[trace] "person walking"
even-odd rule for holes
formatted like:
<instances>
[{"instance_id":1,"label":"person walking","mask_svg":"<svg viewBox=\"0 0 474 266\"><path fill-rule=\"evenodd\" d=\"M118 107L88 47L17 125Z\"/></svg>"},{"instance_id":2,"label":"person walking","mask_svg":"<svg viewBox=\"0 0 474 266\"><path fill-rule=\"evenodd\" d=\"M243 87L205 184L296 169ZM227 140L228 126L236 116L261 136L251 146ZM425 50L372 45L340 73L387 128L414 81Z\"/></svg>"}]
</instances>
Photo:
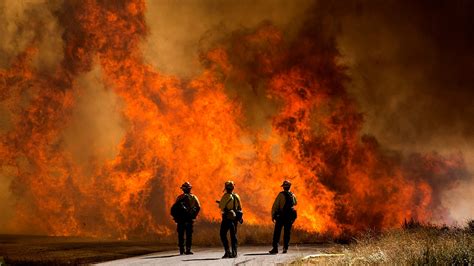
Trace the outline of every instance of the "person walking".
<instances>
[{"instance_id":1,"label":"person walking","mask_svg":"<svg viewBox=\"0 0 474 266\"><path fill-rule=\"evenodd\" d=\"M235 185L233 181L226 181L225 184L224 194L219 202L219 207L222 212L222 221L220 229L220 236L225 252L224 256L221 258L233 258L237 257L237 247L238 243L237 236L237 226L238 222L242 223L242 207L239 195L233 192ZM230 232L230 236L231 244L232 251L230 251L227 236L227 232Z\"/></svg>"},{"instance_id":2,"label":"person walking","mask_svg":"<svg viewBox=\"0 0 474 266\"><path fill-rule=\"evenodd\" d=\"M287 253L289 245L290 238L292 226L297 217L297 213L294 207L297 203L296 196L290 191L291 185L291 181L285 180L281 186L284 189L277 196L272 207L272 220L275 224L273 237L272 250L269 251L270 254L278 254L278 241L279 243L282 228L284 228L283 247L283 253Z\"/></svg>"},{"instance_id":3,"label":"person walking","mask_svg":"<svg viewBox=\"0 0 474 266\"><path fill-rule=\"evenodd\" d=\"M178 242L179 249L180 255L186 254L187 255L191 255L194 253L191 251L192 243L193 224L200 210L200 204L198 199L195 195L191 193L192 186L189 182L185 182L181 187L183 194L179 195L176 200L171 209L171 214L173 218L177 224ZM186 234L186 242L184 237Z\"/></svg>"}]
</instances>

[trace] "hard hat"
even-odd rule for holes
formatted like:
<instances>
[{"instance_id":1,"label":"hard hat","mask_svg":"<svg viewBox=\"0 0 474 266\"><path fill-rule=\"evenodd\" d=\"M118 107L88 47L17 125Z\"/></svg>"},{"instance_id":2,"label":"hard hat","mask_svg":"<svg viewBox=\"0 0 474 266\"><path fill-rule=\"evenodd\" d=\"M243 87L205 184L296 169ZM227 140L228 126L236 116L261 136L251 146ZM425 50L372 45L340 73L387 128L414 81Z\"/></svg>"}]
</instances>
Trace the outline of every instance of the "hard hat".
<instances>
[{"instance_id":1,"label":"hard hat","mask_svg":"<svg viewBox=\"0 0 474 266\"><path fill-rule=\"evenodd\" d=\"M191 189L192 188L192 184L191 186L190 182L186 182L182 184L181 189Z\"/></svg>"},{"instance_id":2,"label":"hard hat","mask_svg":"<svg viewBox=\"0 0 474 266\"><path fill-rule=\"evenodd\" d=\"M288 180L286 180L282 183L281 187L291 187L291 182Z\"/></svg>"},{"instance_id":3,"label":"hard hat","mask_svg":"<svg viewBox=\"0 0 474 266\"><path fill-rule=\"evenodd\" d=\"M230 180L228 181L226 181L225 184L225 189L233 189L235 186L234 182Z\"/></svg>"}]
</instances>

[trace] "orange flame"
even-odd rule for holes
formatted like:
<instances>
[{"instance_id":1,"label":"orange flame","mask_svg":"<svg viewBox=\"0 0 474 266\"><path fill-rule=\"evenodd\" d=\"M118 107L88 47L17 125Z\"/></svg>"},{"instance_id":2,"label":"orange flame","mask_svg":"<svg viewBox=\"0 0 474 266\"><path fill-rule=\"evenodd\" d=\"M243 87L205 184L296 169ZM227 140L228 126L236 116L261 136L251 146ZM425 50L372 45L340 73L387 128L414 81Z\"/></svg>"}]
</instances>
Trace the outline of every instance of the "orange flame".
<instances>
[{"instance_id":1,"label":"orange flame","mask_svg":"<svg viewBox=\"0 0 474 266\"><path fill-rule=\"evenodd\" d=\"M145 3L141 1L88 1L66 2L64 18L64 61L54 74L39 73L29 64L35 50L30 48L6 69L0 71L0 94L2 101L11 103L12 128L1 137L0 152L4 166L17 170L11 187L16 199L16 215L11 227L17 230L34 227L52 235L80 235L125 238L150 234L169 234L172 223L168 211L176 196L183 181L190 180L203 206L200 219L211 220L218 219L220 215L213 202L220 197L224 180L233 179L236 183L236 190L241 196L247 221L251 224L270 224L271 204L283 179L290 177L297 197L299 217L295 226L313 232L330 232L338 234L345 230L355 232L369 227L378 229L399 226L406 217L430 221L440 209L439 192L467 175L462 155L444 157L435 153L426 155L415 154L407 158L397 152L382 148L373 137L359 134L364 119L345 89L345 69L337 63L337 49L316 32L303 31L294 42L286 41L281 32L270 24L263 24L255 30L238 32L202 55L204 71L188 83L176 77L163 75L144 62L140 45L147 32L144 20ZM82 90L76 79L79 74L90 71L93 65L99 65L103 72L103 84L117 94L124 102L122 114L127 123L127 132L119 144L117 156L103 164L96 164L91 174L86 171L71 158L64 146L61 134L70 121L76 103L74 93ZM256 94L264 90L266 103L278 105L277 112L256 127L246 124L245 103L240 97L231 98L228 93L228 83L250 84ZM21 93L27 93L31 98L26 104L21 101Z\"/></svg>"}]
</instances>

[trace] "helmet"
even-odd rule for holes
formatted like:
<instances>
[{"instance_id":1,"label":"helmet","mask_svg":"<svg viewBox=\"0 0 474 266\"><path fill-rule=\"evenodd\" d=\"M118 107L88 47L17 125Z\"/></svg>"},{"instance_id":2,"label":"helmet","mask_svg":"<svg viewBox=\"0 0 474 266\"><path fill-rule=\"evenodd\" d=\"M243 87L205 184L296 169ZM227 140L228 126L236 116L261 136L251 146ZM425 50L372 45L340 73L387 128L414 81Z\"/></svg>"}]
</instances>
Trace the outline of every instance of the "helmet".
<instances>
[{"instance_id":1,"label":"helmet","mask_svg":"<svg viewBox=\"0 0 474 266\"><path fill-rule=\"evenodd\" d=\"M235 185L233 181L229 180L230 181L226 181L225 184L225 189L234 189Z\"/></svg>"},{"instance_id":2,"label":"helmet","mask_svg":"<svg viewBox=\"0 0 474 266\"><path fill-rule=\"evenodd\" d=\"M192 184L191 186L190 182L186 182L182 184L181 189L184 189L182 190L187 189L191 189L192 188Z\"/></svg>"},{"instance_id":3,"label":"helmet","mask_svg":"<svg viewBox=\"0 0 474 266\"><path fill-rule=\"evenodd\" d=\"M282 183L281 187L291 187L291 182L288 180L286 180Z\"/></svg>"}]
</instances>

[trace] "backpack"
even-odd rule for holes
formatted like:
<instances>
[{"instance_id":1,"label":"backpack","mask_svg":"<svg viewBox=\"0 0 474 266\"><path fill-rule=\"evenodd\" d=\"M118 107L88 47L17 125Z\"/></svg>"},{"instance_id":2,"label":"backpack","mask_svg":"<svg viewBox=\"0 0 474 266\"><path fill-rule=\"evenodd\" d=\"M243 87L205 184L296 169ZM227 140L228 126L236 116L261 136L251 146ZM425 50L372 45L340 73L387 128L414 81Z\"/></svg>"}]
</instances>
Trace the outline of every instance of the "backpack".
<instances>
[{"instance_id":1,"label":"backpack","mask_svg":"<svg viewBox=\"0 0 474 266\"><path fill-rule=\"evenodd\" d=\"M285 197L285 203L283 207L278 216L282 219L286 221L289 221L293 223L296 219L297 217L297 213L295 209L294 208L294 204L293 193L284 191L285 192L281 192Z\"/></svg>"},{"instance_id":2,"label":"backpack","mask_svg":"<svg viewBox=\"0 0 474 266\"><path fill-rule=\"evenodd\" d=\"M227 202L224 206L228 206L226 205L232 200L234 200L233 204L233 208L229 210L225 210L224 213L224 217L228 220L237 221L241 223L242 225L243 221L243 214L242 210L237 210L235 205L235 201L239 201L239 206L240 204L240 202L237 196L236 198L232 192L232 196Z\"/></svg>"},{"instance_id":3,"label":"backpack","mask_svg":"<svg viewBox=\"0 0 474 266\"><path fill-rule=\"evenodd\" d=\"M199 211L200 210L196 207L190 208L189 203L191 195L185 194L184 195L184 196L173 204L171 208L171 215L176 222L181 221L185 221L192 220L196 218Z\"/></svg>"}]
</instances>

